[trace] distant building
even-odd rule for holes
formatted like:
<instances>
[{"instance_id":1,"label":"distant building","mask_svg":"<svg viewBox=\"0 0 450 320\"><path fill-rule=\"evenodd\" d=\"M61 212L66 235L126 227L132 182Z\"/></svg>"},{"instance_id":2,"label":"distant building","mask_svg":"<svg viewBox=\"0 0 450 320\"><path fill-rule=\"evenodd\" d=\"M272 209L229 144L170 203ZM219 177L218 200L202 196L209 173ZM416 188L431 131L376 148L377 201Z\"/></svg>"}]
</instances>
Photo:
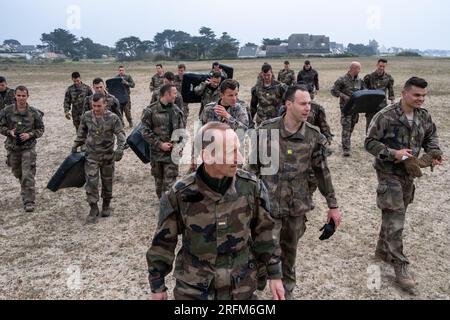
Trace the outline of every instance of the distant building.
<instances>
[{"instance_id":1,"label":"distant building","mask_svg":"<svg viewBox=\"0 0 450 320\"><path fill-rule=\"evenodd\" d=\"M28 54L35 53L37 51L37 47L33 45L20 45L15 48L15 52L26 53L30 53Z\"/></svg>"},{"instance_id":2,"label":"distant building","mask_svg":"<svg viewBox=\"0 0 450 320\"><path fill-rule=\"evenodd\" d=\"M43 52L45 53L41 53L38 57L42 59L68 59L68 57L63 54L59 54L52 52Z\"/></svg>"},{"instance_id":3,"label":"distant building","mask_svg":"<svg viewBox=\"0 0 450 320\"><path fill-rule=\"evenodd\" d=\"M334 42L330 42L330 50L332 54L341 54L345 53L345 49L344 44L342 44Z\"/></svg>"},{"instance_id":4,"label":"distant building","mask_svg":"<svg viewBox=\"0 0 450 320\"><path fill-rule=\"evenodd\" d=\"M0 52L0 58L13 59L24 58L27 60L31 60L32 58L32 56L30 54L26 53L8 52Z\"/></svg>"},{"instance_id":5,"label":"distant building","mask_svg":"<svg viewBox=\"0 0 450 320\"><path fill-rule=\"evenodd\" d=\"M238 53L238 58L256 58L257 56L258 47L256 46L244 46L246 47L241 47Z\"/></svg>"},{"instance_id":6,"label":"distant building","mask_svg":"<svg viewBox=\"0 0 450 320\"><path fill-rule=\"evenodd\" d=\"M287 56L289 52L288 50L288 46L287 45L283 45L275 46L268 45L267 47L266 45L266 56L269 57L280 57Z\"/></svg>"},{"instance_id":7,"label":"distant building","mask_svg":"<svg viewBox=\"0 0 450 320\"><path fill-rule=\"evenodd\" d=\"M288 40L288 52L292 54L330 54L330 38L326 36L322 35L297 34L292 34Z\"/></svg>"}]
</instances>

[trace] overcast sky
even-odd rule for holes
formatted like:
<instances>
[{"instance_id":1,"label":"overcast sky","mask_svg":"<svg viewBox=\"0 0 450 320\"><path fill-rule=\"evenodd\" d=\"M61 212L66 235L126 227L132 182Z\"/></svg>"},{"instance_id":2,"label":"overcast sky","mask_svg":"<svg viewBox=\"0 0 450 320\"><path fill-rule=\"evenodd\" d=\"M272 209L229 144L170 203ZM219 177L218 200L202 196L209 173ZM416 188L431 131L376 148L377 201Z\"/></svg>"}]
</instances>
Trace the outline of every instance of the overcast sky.
<instances>
[{"instance_id":1,"label":"overcast sky","mask_svg":"<svg viewBox=\"0 0 450 320\"><path fill-rule=\"evenodd\" d=\"M112 46L120 38L132 35L138 36L142 40L152 40L155 33L167 29L181 30L197 36L200 26L211 27L218 36L225 31L240 41L242 45L248 42L260 43L263 37L278 37L285 39L292 33L326 34L333 41L346 44L350 42L367 44L369 39L376 39L379 43L388 47L395 46L406 48L429 49L450 49L450 2L443 0L430 0L426 1L412 0L346 0L334 1L316 0L306 1L284 0L184 0L180 1L160 0L127 0L117 1L95 0L0 0L2 26L0 30L0 41L11 38L19 40L23 44L40 44L41 34L50 32L57 28L67 29L79 37L89 37L96 42Z\"/></svg>"}]
</instances>

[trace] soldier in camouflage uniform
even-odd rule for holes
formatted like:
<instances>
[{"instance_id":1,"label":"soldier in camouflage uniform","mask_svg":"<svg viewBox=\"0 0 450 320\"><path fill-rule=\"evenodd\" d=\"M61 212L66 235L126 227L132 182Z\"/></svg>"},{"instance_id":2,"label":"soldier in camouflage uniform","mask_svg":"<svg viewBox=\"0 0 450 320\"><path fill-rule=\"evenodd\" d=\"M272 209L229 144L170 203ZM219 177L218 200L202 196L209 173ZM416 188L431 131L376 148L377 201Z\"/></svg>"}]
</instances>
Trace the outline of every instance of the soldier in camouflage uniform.
<instances>
[{"instance_id":1,"label":"soldier in camouflage uniform","mask_svg":"<svg viewBox=\"0 0 450 320\"><path fill-rule=\"evenodd\" d=\"M68 88L65 93L64 104L64 110L67 121L72 119L76 130L78 130L80 123L80 119L84 111L83 106L86 98L92 95L92 91L90 87L86 84L82 83L80 74L77 72L72 72L72 80L74 84L69 87Z\"/></svg>"},{"instance_id":2,"label":"soldier in camouflage uniform","mask_svg":"<svg viewBox=\"0 0 450 320\"><path fill-rule=\"evenodd\" d=\"M156 67L156 72L157 72L151 79L151 81L149 87L151 93L159 91L160 89L164 84L164 70L162 64L157 64Z\"/></svg>"},{"instance_id":3,"label":"soldier in camouflage uniform","mask_svg":"<svg viewBox=\"0 0 450 320\"><path fill-rule=\"evenodd\" d=\"M117 98L107 92L104 82L101 78L95 78L93 82L94 93L97 93L106 96L107 109L118 116L124 126L123 116L121 110L120 103ZM92 110L92 103L93 95L85 98L83 105L83 113L87 112Z\"/></svg>"},{"instance_id":4,"label":"soldier in camouflage uniform","mask_svg":"<svg viewBox=\"0 0 450 320\"><path fill-rule=\"evenodd\" d=\"M107 101L104 95L100 93L95 93L92 98L92 111L88 111L82 116L80 126L72 150L73 154L77 152L78 147L86 145L86 160L85 165L87 201L90 206L90 212L85 223L89 224L97 222L97 218L100 214L98 206L99 196L98 192L99 176L99 171L102 184L102 190L101 195L103 202L101 216L108 217L112 214L110 204L113 197L113 183L115 166L115 162L122 160L125 141L125 134L122 123L118 116L106 109ZM117 138L117 147L114 152L115 140L115 135Z\"/></svg>"},{"instance_id":5,"label":"soldier in camouflage uniform","mask_svg":"<svg viewBox=\"0 0 450 320\"><path fill-rule=\"evenodd\" d=\"M312 194L317 186L327 202L329 208L328 221L333 220L338 227L341 222L341 213L338 206L326 157L326 138L319 132L318 128L311 125L307 122L311 99L306 88L299 86L293 86L286 91L286 114L282 117L263 122L257 130L257 142L252 142L252 152L249 164L249 169L260 177L264 182L268 190L271 204L271 215L275 220L275 232L280 244L283 273L283 282L287 299L292 299L292 294L296 284L296 254L299 241L306 231L307 213L314 209ZM258 285L260 290L264 289L265 283L264 270L262 269L259 274ZM270 149L272 164L260 157L267 155ZM280 158L277 162L275 154Z\"/></svg>"},{"instance_id":6,"label":"soldier in camouflage uniform","mask_svg":"<svg viewBox=\"0 0 450 320\"><path fill-rule=\"evenodd\" d=\"M377 66L377 70L374 72L365 76L364 81L366 88L372 90L383 90L392 104L395 102L394 84L394 80L392 76L385 72L386 67L388 62L386 59L379 59ZM376 113L366 113L366 132L367 132L371 122ZM384 108L388 105L386 98L381 104L379 108L380 110Z\"/></svg>"},{"instance_id":7,"label":"soldier in camouflage uniform","mask_svg":"<svg viewBox=\"0 0 450 320\"><path fill-rule=\"evenodd\" d=\"M406 169L405 165L406 159L418 158L422 148L428 153L440 151L438 141L437 130L428 111L422 108L427 92L427 83L424 79L416 78L410 78L405 85L400 102L385 108L376 115L371 123L365 145L367 151L377 158L374 165L378 177L377 204L382 212L382 224L376 252L376 256L389 263L393 264L398 284L403 288L410 289L416 285L414 280L408 271L409 261L403 252L403 242L402 235L404 228L406 211L409 205L413 202L415 189L414 182L414 176L410 175ZM442 165L442 158L434 160L434 165Z\"/></svg>"},{"instance_id":8,"label":"soldier in camouflage uniform","mask_svg":"<svg viewBox=\"0 0 450 320\"><path fill-rule=\"evenodd\" d=\"M183 92L182 91L182 83L184 75L185 71L186 73L186 68L185 64L179 64L178 67L178 73L176 76L175 74L174 83L179 93ZM186 123L187 125L187 120L189 116L189 104L183 101L182 110L184 114Z\"/></svg>"},{"instance_id":9,"label":"soldier in camouflage uniform","mask_svg":"<svg viewBox=\"0 0 450 320\"><path fill-rule=\"evenodd\" d=\"M172 151L180 148L175 148L177 144L184 143L182 140L173 141L172 136L175 130L184 129L185 127L183 111L174 103L177 95L177 91L175 86L171 84L166 84L160 90L160 99L146 108L143 113L142 120L143 127L142 132L143 137L151 147L152 160L151 165L152 175L155 179L157 197L162 198L163 193L167 191L176 180L179 173L179 165L172 160Z\"/></svg>"},{"instance_id":10,"label":"soldier in camouflage uniform","mask_svg":"<svg viewBox=\"0 0 450 320\"><path fill-rule=\"evenodd\" d=\"M319 76L318 72L314 69L312 68L310 60L306 60L304 64L303 69L299 71L297 78L297 83L300 84L306 84L311 94L312 99L314 100L315 96L318 94L320 89L319 84Z\"/></svg>"},{"instance_id":11,"label":"soldier in camouflage uniform","mask_svg":"<svg viewBox=\"0 0 450 320\"><path fill-rule=\"evenodd\" d=\"M14 175L21 182L21 194L25 212L33 212L35 208L35 193L36 155L36 139L40 138L44 132L43 113L37 109L28 105L27 101L29 96L28 89L23 86L19 86L15 91L15 98L17 102L7 107L0 111L0 133L7 137L5 143L5 147L7 151L7 163L11 168Z\"/></svg>"},{"instance_id":12,"label":"soldier in camouflage uniform","mask_svg":"<svg viewBox=\"0 0 450 320\"><path fill-rule=\"evenodd\" d=\"M287 85L287 86L291 86L295 84L296 80L295 73L291 68L290 70L290 65L289 61L285 61L284 64L284 68L278 72L278 81Z\"/></svg>"},{"instance_id":13,"label":"soldier in camouflage uniform","mask_svg":"<svg viewBox=\"0 0 450 320\"><path fill-rule=\"evenodd\" d=\"M220 73L222 78L222 80L224 80L228 79L228 74L224 71L219 62L214 62L212 65L212 69L209 74L210 77L213 77L215 73Z\"/></svg>"},{"instance_id":14,"label":"soldier in camouflage uniform","mask_svg":"<svg viewBox=\"0 0 450 320\"><path fill-rule=\"evenodd\" d=\"M131 111L131 92L130 88L134 88L135 87L135 83L131 76L126 74L125 72L125 68L122 66L119 67L119 74L116 76L122 78L123 82L122 82L125 87L127 91L128 98L128 102L124 107L123 113L125 113L126 118L129 124L130 128L133 128L133 123Z\"/></svg>"},{"instance_id":15,"label":"soldier in camouflage uniform","mask_svg":"<svg viewBox=\"0 0 450 320\"><path fill-rule=\"evenodd\" d=\"M7 82L5 77L0 76L0 111L4 109L6 106L11 105L15 103L15 94L14 90L7 87Z\"/></svg>"},{"instance_id":16,"label":"soldier in camouflage uniform","mask_svg":"<svg viewBox=\"0 0 450 320\"><path fill-rule=\"evenodd\" d=\"M204 107L209 104L218 102L220 98L220 90L218 89L222 81L222 75L218 72L214 72L209 79L202 83L196 87L194 89L195 94L202 97L201 102L201 106L199 114L199 118L201 118Z\"/></svg>"},{"instance_id":17,"label":"soldier in camouflage uniform","mask_svg":"<svg viewBox=\"0 0 450 320\"><path fill-rule=\"evenodd\" d=\"M238 137L230 127L223 123L212 122L203 127L196 139L196 144L201 144L203 163L196 172L175 183L171 190L165 194L161 201L159 223L151 246L147 253L150 284L154 300L167 300L165 279L171 271L175 257L174 252L177 245L178 235L182 235L182 247L176 258L174 274L176 281L174 295L176 300L252 300L256 289L257 265L262 264L266 266L271 280L270 286L275 300L284 300L284 292L281 280L281 268L279 256L275 254L277 245L273 235L274 223L269 214L269 200L264 186L254 175L236 168L242 159L239 149ZM214 152L207 151L211 146Z\"/></svg>"},{"instance_id":18,"label":"soldier in camouflage uniform","mask_svg":"<svg viewBox=\"0 0 450 320\"><path fill-rule=\"evenodd\" d=\"M340 98L340 109L342 110L349 101L354 92L365 89L365 83L359 78L359 74L361 71L361 64L358 62L352 62L348 73L337 80L331 90L331 94L336 97ZM342 112L341 113L342 137L342 145L344 157L350 157L351 153L351 136L355 127L359 120L359 114L346 115Z\"/></svg>"},{"instance_id":19,"label":"soldier in camouflage uniform","mask_svg":"<svg viewBox=\"0 0 450 320\"><path fill-rule=\"evenodd\" d=\"M177 89L177 95L174 103L183 111L184 119L185 124L187 121L187 115L189 114L189 110L184 109L184 104L182 96L175 83L175 75L171 72L166 72L164 76L164 85L170 84L175 86ZM158 91L153 93L151 101L150 105L160 100L160 92Z\"/></svg>"},{"instance_id":20,"label":"soldier in camouflage uniform","mask_svg":"<svg viewBox=\"0 0 450 320\"><path fill-rule=\"evenodd\" d=\"M282 102L283 96L288 86L277 81L273 78L272 67L268 64L263 64L262 71L263 80L256 86L252 89L251 112L252 118L257 115L255 123L258 125L264 121L278 117L279 110L282 106Z\"/></svg>"},{"instance_id":21,"label":"soldier in camouflage uniform","mask_svg":"<svg viewBox=\"0 0 450 320\"><path fill-rule=\"evenodd\" d=\"M247 110L246 106L241 104L238 98L240 84L235 80L227 79L220 85L221 99L216 103L212 103L206 106L202 114L201 121L203 126L210 122L222 122L227 124L235 131L239 129L244 133L248 130L249 122Z\"/></svg>"}]
</instances>

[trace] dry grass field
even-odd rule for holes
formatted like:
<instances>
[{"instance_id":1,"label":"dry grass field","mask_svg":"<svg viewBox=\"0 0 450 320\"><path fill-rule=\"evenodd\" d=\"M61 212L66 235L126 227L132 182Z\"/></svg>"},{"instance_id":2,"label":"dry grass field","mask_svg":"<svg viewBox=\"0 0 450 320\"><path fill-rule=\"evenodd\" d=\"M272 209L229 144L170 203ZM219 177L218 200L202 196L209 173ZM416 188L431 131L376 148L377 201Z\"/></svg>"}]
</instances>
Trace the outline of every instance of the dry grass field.
<instances>
[{"instance_id":1,"label":"dry grass field","mask_svg":"<svg viewBox=\"0 0 450 320\"><path fill-rule=\"evenodd\" d=\"M118 64L83 64L39 65L0 65L0 74L6 76L11 87L24 83L31 91L30 103L45 112L46 134L38 141L37 196L37 211L32 214L25 214L20 200L20 186L5 164L6 151L0 146L0 299L148 299L150 292L147 277L145 255L155 228L158 207L149 166L143 165L130 149L116 168L112 217L92 226L83 226L89 208L86 202L84 189L71 189L53 193L45 189L48 181L62 161L70 152L75 133L72 123L64 118L62 103L65 89L71 84L70 75L72 71L80 71L84 82L90 84L93 78L99 76L106 79L116 74ZM334 81L346 72L350 59L312 59L313 67L320 72L321 91L316 100L325 107L335 138L333 148L335 152L329 161L339 202L344 214L344 223L331 241L319 242L320 230L326 218L325 200L318 192L315 196L317 208L309 214L308 229L298 248L298 285L294 295L299 299L450 299L450 182L449 163L433 172L426 171L424 177L418 180L415 203L408 209L405 233L405 250L412 263L412 269L419 284L417 291L413 296L393 286L394 274L391 268L372 259L380 226L381 214L377 208L375 198L377 184L371 156L363 150L365 121L363 116L353 136L353 156L347 160L342 157L340 146L341 135L338 102L329 92ZM430 83L430 94L426 106L438 127L441 145L446 155L450 155L450 59L394 58L389 62L388 71L396 80L396 97L400 97L401 86L411 75L425 77ZM137 86L132 92L133 116L137 120L150 99L148 85L154 70L153 64L134 63L127 65L127 70L135 79ZM249 102L251 86L255 83L262 61L223 61L235 67L235 77L241 84L241 98ZM210 63L188 63L188 71L205 71L210 67ZM376 63L375 59L362 59L364 74L372 72ZM192 105L189 125L193 124L199 105ZM277 72L282 66L282 60L268 60ZM291 60L291 65L297 72L303 62L299 60ZM176 71L176 62L166 64L166 70ZM168 277L169 288L173 288L173 277ZM381 274L381 282L377 282L377 272ZM269 298L267 291L260 298Z\"/></svg>"}]
</instances>

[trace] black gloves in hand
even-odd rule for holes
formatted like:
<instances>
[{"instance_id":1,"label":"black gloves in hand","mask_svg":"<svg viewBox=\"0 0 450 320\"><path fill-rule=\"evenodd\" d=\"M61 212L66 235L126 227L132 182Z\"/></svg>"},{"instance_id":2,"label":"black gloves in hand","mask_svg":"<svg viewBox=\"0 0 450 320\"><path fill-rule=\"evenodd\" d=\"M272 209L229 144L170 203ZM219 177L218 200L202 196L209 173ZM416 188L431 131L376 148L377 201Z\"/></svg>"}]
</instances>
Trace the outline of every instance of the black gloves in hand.
<instances>
[{"instance_id":1,"label":"black gloves in hand","mask_svg":"<svg viewBox=\"0 0 450 320\"><path fill-rule=\"evenodd\" d=\"M323 226L320 230L321 231L323 231L323 233L320 237L319 239L322 241L326 240L332 237L334 234L336 230L336 226L334 221L332 218L331 221L327 224Z\"/></svg>"}]
</instances>

